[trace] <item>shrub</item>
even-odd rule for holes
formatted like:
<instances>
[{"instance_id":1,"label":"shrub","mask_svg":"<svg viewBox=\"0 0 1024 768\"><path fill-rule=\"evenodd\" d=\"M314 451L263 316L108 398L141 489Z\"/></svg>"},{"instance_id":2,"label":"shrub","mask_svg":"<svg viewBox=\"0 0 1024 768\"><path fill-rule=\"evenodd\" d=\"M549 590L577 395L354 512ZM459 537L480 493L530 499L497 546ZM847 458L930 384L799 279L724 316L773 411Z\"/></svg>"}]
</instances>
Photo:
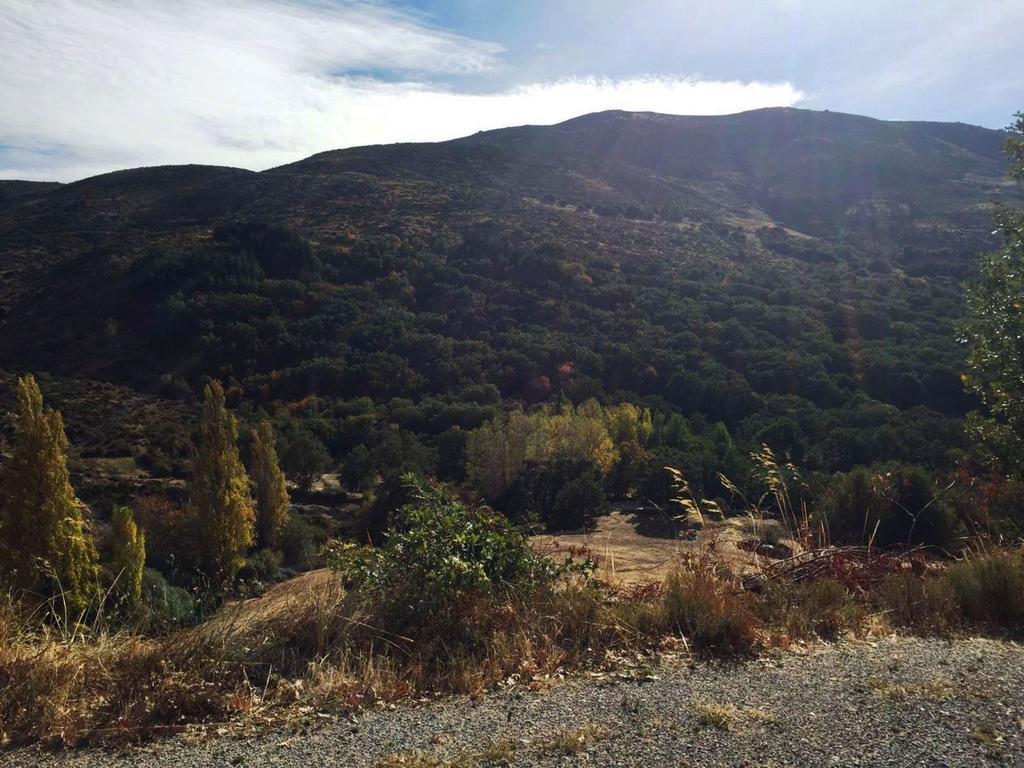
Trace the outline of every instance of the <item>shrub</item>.
<instances>
[{"instance_id":1,"label":"shrub","mask_svg":"<svg viewBox=\"0 0 1024 768\"><path fill-rule=\"evenodd\" d=\"M870 541L879 546L931 545L946 548L951 546L955 536L955 517L951 507L934 484L930 475L919 467L899 467L884 473L861 468L836 476L826 491L822 506L832 540L836 542L862 544Z\"/></svg>"},{"instance_id":2,"label":"shrub","mask_svg":"<svg viewBox=\"0 0 1024 768\"><path fill-rule=\"evenodd\" d=\"M921 576L911 573L900 573L887 576L873 588L873 595L877 607L886 612L893 626L908 628L922 634L944 634L960 621L960 603L956 592L949 578Z\"/></svg>"},{"instance_id":3,"label":"shrub","mask_svg":"<svg viewBox=\"0 0 1024 768\"><path fill-rule=\"evenodd\" d=\"M664 606L667 619L672 627L683 633L698 649L711 650L724 655L743 654L752 651L758 643L757 630L759 622L746 599L730 579L724 578L706 564L697 564L690 568L673 571L667 579Z\"/></svg>"},{"instance_id":4,"label":"shrub","mask_svg":"<svg viewBox=\"0 0 1024 768\"><path fill-rule=\"evenodd\" d=\"M946 577L958 601L964 616L968 621L1018 634L1024 632L1024 559L1019 552L1004 552L992 551L960 561L949 568Z\"/></svg>"},{"instance_id":5,"label":"shrub","mask_svg":"<svg viewBox=\"0 0 1024 768\"><path fill-rule=\"evenodd\" d=\"M147 562L164 574L174 583L191 584L199 568L199 553L197 548L198 526L198 517L194 509L177 505L165 497L152 495L143 495L133 498L132 504L137 522L145 533Z\"/></svg>"},{"instance_id":6,"label":"shrub","mask_svg":"<svg viewBox=\"0 0 1024 768\"><path fill-rule=\"evenodd\" d=\"M281 536L281 549L284 562L288 567L300 570L307 570L317 565L319 551L326 538L324 531L300 515L291 514Z\"/></svg>"},{"instance_id":7,"label":"shrub","mask_svg":"<svg viewBox=\"0 0 1024 768\"><path fill-rule=\"evenodd\" d=\"M539 586L551 582L556 570L550 561L535 554L524 537L512 527L508 520L484 507L468 507L452 498L442 489L406 475L405 482L412 490L412 500L399 511L387 533L383 547L374 549L345 546L335 551L331 563L354 589L376 602L400 625L422 621L435 612L450 610L461 602L480 596L523 597Z\"/></svg>"},{"instance_id":8,"label":"shrub","mask_svg":"<svg viewBox=\"0 0 1024 768\"><path fill-rule=\"evenodd\" d=\"M504 496L495 501L495 507L520 524L527 524L539 518L550 531L587 529L593 527L595 519L607 510L607 502L602 475L598 466L587 460L557 459L542 463L526 463Z\"/></svg>"},{"instance_id":9,"label":"shrub","mask_svg":"<svg viewBox=\"0 0 1024 768\"><path fill-rule=\"evenodd\" d=\"M247 559L247 566L252 572L255 578L262 582L271 581L277 578L280 572L283 559L281 552L265 548L257 551Z\"/></svg>"},{"instance_id":10,"label":"shrub","mask_svg":"<svg viewBox=\"0 0 1024 768\"><path fill-rule=\"evenodd\" d=\"M791 636L804 636L812 634L828 639L836 638L849 622L849 611L852 607L849 594L843 585L831 578L822 578L795 586L795 610L791 613L787 628Z\"/></svg>"},{"instance_id":11,"label":"shrub","mask_svg":"<svg viewBox=\"0 0 1024 768\"><path fill-rule=\"evenodd\" d=\"M170 585L161 573L151 568L146 568L143 573L141 590L142 610L145 623L151 631L165 630L191 623L200 617L196 601L187 590Z\"/></svg>"}]
</instances>

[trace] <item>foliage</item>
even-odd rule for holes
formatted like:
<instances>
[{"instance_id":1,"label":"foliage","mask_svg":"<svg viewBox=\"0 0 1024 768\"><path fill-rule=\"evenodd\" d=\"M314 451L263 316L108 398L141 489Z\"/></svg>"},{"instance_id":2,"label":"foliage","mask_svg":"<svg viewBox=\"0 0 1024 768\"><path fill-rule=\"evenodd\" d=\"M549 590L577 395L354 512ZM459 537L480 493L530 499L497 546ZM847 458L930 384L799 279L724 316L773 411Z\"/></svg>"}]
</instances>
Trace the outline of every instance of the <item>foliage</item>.
<instances>
[{"instance_id":1,"label":"foliage","mask_svg":"<svg viewBox=\"0 0 1024 768\"><path fill-rule=\"evenodd\" d=\"M194 622L199 616L199 606L189 591L181 587L171 585L159 571L149 568L145 568L142 575L141 599L142 603L141 617L150 632L159 633Z\"/></svg>"},{"instance_id":2,"label":"foliage","mask_svg":"<svg viewBox=\"0 0 1024 768\"><path fill-rule=\"evenodd\" d=\"M139 529L130 508L118 505L111 516L112 566L116 580L115 585L117 592L128 609L138 612L142 605L142 593L146 556L145 533Z\"/></svg>"},{"instance_id":3,"label":"foliage","mask_svg":"<svg viewBox=\"0 0 1024 768\"><path fill-rule=\"evenodd\" d=\"M237 444L237 422L225 406L224 391L220 382L213 381L205 387L203 410L200 421L190 488L191 504L198 518L199 545L202 556L201 566L215 589L222 590L229 586L235 574L244 562L244 554L253 541L255 515L249 493L249 480L242 465Z\"/></svg>"},{"instance_id":4,"label":"foliage","mask_svg":"<svg viewBox=\"0 0 1024 768\"><path fill-rule=\"evenodd\" d=\"M986 413L974 413L968 424L972 432L984 441L994 456L1003 463L1006 472L1021 478L1024 471L1024 309L1020 300L1024 293L1024 211L1003 207L996 212L996 223L1003 240L1002 249L982 256L978 273L966 286L967 315L961 326L962 338L969 345L967 385L978 395L987 409ZM1020 115L1006 144L1006 153L1010 162L1009 177L1024 180L1024 119Z\"/></svg>"},{"instance_id":5,"label":"foliage","mask_svg":"<svg viewBox=\"0 0 1024 768\"><path fill-rule=\"evenodd\" d=\"M68 443L60 413L44 407L41 392L33 377L28 374L17 381L16 433L13 453L0 478L0 554L6 578L12 585L47 599L57 597L58 612L66 619L76 620L98 597L99 575L98 554L86 527L82 505L71 488L67 459Z\"/></svg>"},{"instance_id":6,"label":"foliage","mask_svg":"<svg viewBox=\"0 0 1024 768\"><path fill-rule=\"evenodd\" d=\"M959 562L950 567L947 577L965 618L973 623L1016 633L1024 633L1024 559L1019 551L1004 552L996 550L990 552L982 551Z\"/></svg>"},{"instance_id":7,"label":"foliage","mask_svg":"<svg viewBox=\"0 0 1024 768\"><path fill-rule=\"evenodd\" d=\"M418 622L438 610L446 610L475 596L498 595L505 597L522 597L551 581L557 571L551 562L533 553L526 539L503 518L484 507L467 507L439 487L426 484L410 475L404 481L412 487L412 500L402 508L388 531L383 547L371 548L343 545L332 554L331 564L352 588L387 606L401 624Z\"/></svg>"},{"instance_id":8,"label":"foliage","mask_svg":"<svg viewBox=\"0 0 1024 768\"><path fill-rule=\"evenodd\" d=\"M252 459L251 476L255 487L256 541L262 547L274 549L279 547L282 533L288 522L289 512L289 499L284 476L278 463L273 427L269 421L263 420L252 433Z\"/></svg>"},{"instance_id":9,"label":"foliage","mask_svg":"<svg viewBox=\"0 0 1024 768\"><path fill-rule=\"evenodd\" d=\"M290 419L283 423L277 439L279 446L280 466L296 483L302 490L308 490L330 464L330 457L320 439L301 421Z\"/></svg>"},{"instance_id":10,"label":"foliage","mask_svg":"<svg viewBox=\"0 0 1024 768\"><path fill-rule=\"evenodd\" d=\"M320 548L326 541L326 537L322 529L318 527L301 515L292 514L282 532L281 547L284 563L289 567L301 570L305 570L321 566L318 557Z\"/></svg>"},{"instance_id":11,"label":"foliage","mask_svg":"<svg viewBox=\"0 0 1024 768\"><path fill-rule=\"evenodd\" d=\"M488 500L514 519L526 520L533 514L554 530L587 527L606 508L604 481L623 494L639 482L647 458L646 447L652 435L652 417L649 410L627 403L603 408L596 400L589 400L576 407L568 403L538 407L528 412L517 410L491 420L468 434L466 441L468 482Z\"/></svg>"},{"instance_id":12,"label":"foliage","mask_svg":"<svg viewBox=\"0 0 1024 768\"><path fill-rule=\"evenodd\" d=\"M200 522L196 508L190 505L180 505L163 496L141 495L133 498L131 503L138 525L146 535L148 564L162 573L173 582L180 585L191 585L201 570Z\"/></svg>"},{"instance_id":13,"label":"foliage","mask_svg":"<svg viewBox=\"0 0 1024 768\"><path fill-rule=\"evenodd\" d=\"M831 539L837 543L872 544L880 546L904 546L921 544L950 549L957 531L954 509L944 495L946 490L937 486L931 476L921 468L897 466L884 471L861 468L836 476L829 485L819 505Z\"/></svg>"},{"instance_id":14,"label":"foliage","mask_svg":"<svg viewBox=\"0 0 1024 768\"><path fill-rule=\"evenodd\" d=\"M557 458L542 463L528 462L520 470L511 488L501 498L494 500L495 507L521 526L529 528L535 522L543 523L549 531L592 529L597 517L607 512L607 501L601 469L591 461L565 458Z\"/></svg>"}]
</instances>

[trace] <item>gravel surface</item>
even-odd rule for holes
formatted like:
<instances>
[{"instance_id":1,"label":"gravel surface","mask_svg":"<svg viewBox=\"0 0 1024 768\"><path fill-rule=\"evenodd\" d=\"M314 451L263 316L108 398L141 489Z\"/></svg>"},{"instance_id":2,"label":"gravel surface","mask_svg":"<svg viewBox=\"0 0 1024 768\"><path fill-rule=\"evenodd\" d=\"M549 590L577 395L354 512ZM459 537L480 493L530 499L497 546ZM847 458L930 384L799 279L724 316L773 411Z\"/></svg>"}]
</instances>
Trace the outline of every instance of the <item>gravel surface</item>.
<instances>
[{"instance_id":1,"label":"gravel surface","mask_svg":"<svg viewBox=\"0 0 1024 768\"><path fill-rule=\"evenodd\" d=\"M378 766L576 765L597 766L1024 766L1024 647L1015 643L979 639L948 641L893 638L876 642L817 646L805 654L787 653L738 664L677 664L657 669L650 680L576 678L539 693L510 689L475 700L452 698L417 707L373 711L357 718L326 721L298 732L276 730L244 738L231 735L200 740L181 737L123 753L84 751L58 754L33 751L0 752L0 763L11 767L52 766L91 768L162 766Z\"/></svg>"}]
</instances>

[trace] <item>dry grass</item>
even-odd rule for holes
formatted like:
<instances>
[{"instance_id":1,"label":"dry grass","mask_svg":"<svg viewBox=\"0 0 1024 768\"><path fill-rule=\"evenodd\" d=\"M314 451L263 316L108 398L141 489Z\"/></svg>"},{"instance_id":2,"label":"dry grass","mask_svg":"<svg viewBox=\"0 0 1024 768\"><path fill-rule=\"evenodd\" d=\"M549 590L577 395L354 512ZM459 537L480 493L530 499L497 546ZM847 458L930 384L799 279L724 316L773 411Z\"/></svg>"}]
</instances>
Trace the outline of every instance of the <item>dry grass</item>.
<instances>
[{"instance_id":1,"label":"dry grass","mask_svg":"<svg viewBox=\"0 0 1024 768\"><path fill-rule=\"evenodd\" d=\"M697 702L691 705L691 709L699 725L727 731L732 730L742 723L761 723L774 726L779 720L772 714L762 709L736 706L728 703Z\"/></svg>"},{"instance_id":2,"label":"dry grass","mask_svg":"<svg viewBox=\"0 0 1024 768\"><path fill-rule=\"evenodd\" d=\"M219 723L244 717L281 718L297 709L349 711L423 694L454 692L477 694L513 676L523 684L564 670L610 666L622 659L656 659L660 649L673 638L695 651L719 655L751 653L766 643L777 644L812 633L835 636L841 631L862 631L880 605L893 625L944 633L957 629L1015 631L1022 623L1013 603L997 605L989 591L1004 596L1024 571L1019 553L998 553L991 563L982 554L945 572L906 573L874 584L871 591L854 591L827 580L805 583L776 582L758 592L745 591L735 574L710 557L687 560L660 587L612 589L588 582L568 583L518 602L489 598L464 600L415 627L396 629L374 606L352 599L330 573L310 573L260 599L228 605L204 624L158 636L130 632L78 631L72 637L23 614L10 598L0 599L0 739L7 743L39 742L56 745L140 740L178 731L190 723ZM937 681L912 684L878 680L871 684L877 695L897 699L939 699L956 694L950 685ZM699 715L710 724L758 719L750 712L724 709ZM942 621L925 620L941 612Z\"/></svg>"},{"instance_id":3,"label":"dry grass","mask_svg":"<svg viewBox=\"0 0 1024 768\"><path fill-rule=\"evenodd\" d=\"M583 727L559 731L537 738L534 743L543 754L570 756L579 754L587 749L603 737L606 732L606 727L598 725L591 725Z\"/></svg>"},{"instance_id":4,"label":"dry grass","mask_svg":"<svg viewBox=\"0 0 1024 768\"><path fill-rule=\"evenodd\" d=\"M621 606L631 622L637 618L632 604L609 601L589 586L571 586L523 604L465 601L412 638L389 632L372 610L349 599L334 579L313 589L281 591L274 599L232 604L202 625L154 638L131 633L84 633L69 641L47 629L32 629L9 601L0 612L0 727L4 741L69 745L144 739L194 723L218 722L297 706L348 711L427 692L479 692L514 674L524 681L565 668L600 663L607 652L651 645L647 632L616 618Z\"/></svg>"},{"instance_id":5,"label":"dry grass","mask_svg":"<svg viewBox=\"0 0 1024 768\"><path fill-rule=\"evenodd\" d=\"M515 743L508 740L494 741L480 750L464 752L450 759L444 759L437 756L417 751L392 753L383 757L375 763L375 768L480 768L484 766L507 764L513 760L515 753Z\"/></svg>"},{"instance_id":6,"label":"dry grass","mask_svg":"<svg viewBox=\"0 0 1024 768\"><path fill-rule=\"evenodd\" d=\"M952 698L957 692L957 687L947 681L900 682L880 680L872 678L868 680L868 686L878 697L896 701L912 701L916 700L935 701L942 701Z\"/></svg>"},{"instance_id":7,"label":"dry grass","mask_svg":"<svg viewBox=\"0 0 1024 768\"><path fill-rule=\"evenodd\" d=\"M595 530L583 533L544 534L533 537L530 542L537 551L556 558L585 550L598 564L597 575L603 580L620 587L661 582L680 565L711 548L719 560L738 573L754 572L762 565L763 559L739 546L742 542L769 536L776 538L791 546L796 546L778 522L747 517L734 517L723 520L705 519L704 527L690 537L669 520L660 520L649 514L640 515L625 511L616 511L598 518Z\"/></svg>"}]
</instances>

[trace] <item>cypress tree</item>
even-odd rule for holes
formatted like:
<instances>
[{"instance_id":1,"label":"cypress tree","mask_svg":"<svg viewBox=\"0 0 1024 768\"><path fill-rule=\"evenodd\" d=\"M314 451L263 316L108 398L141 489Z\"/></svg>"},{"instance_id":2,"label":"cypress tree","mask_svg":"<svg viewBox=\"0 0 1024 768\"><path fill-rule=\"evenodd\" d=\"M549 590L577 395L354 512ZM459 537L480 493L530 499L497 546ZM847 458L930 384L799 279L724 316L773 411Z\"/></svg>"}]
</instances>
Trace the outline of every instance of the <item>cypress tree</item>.
<instances>
[{"instance_id":1,"label":"cypress tree","mask_svg":"<svg viewBox=\"0 0 1024 768\"><path fill-rule=\"evenodd\" d=\"M268 420L263 420L252 433L252 471L256 494L256 521L257 537L259 546L275 549L279 548L282 533L288 521L289 498L284 475L280 468L276 451L273 427Z\"/></svg>"},{"instance_id":2,"label":"cypress tree","mask_svg":"<svg viewBox=\"0 0 1024 768\"><path fill-rule=\"evenodd\" d=\"M123 506L114 507L112 518L112 534L113 566L117 579L117 590L127 607L137 611L141 605L143 572L145 565L145 534L136 524L132 510Z\"/></svg>"},{"instance_id":3,"label":"cypress tree","mask_svg":"<svg viewBox=\"0 0 1024 768\"><path fill-rule=\"evenodd\" d=\"M200 537L199 546L204 570L216 590L222 591L229 585L244 561L244 555L253 542L255 516L249 492L249 481L240 459L237 443L237 421L226 408L223 387L218 381L212 381L204 389L204 401L193 465L191 488L191 503L198 517Z\"/></svg>"},{"instance_id":4,"label":"cypress tree","mask_svg":"<svg viewBox=\"0 0 1024 768\"><path fill-rule=\"evenodd\" d=\"M69 615L82 613L98 595L99 575L98 555L94 544L85 527L84 508L72 489L67 462L68 443L60 413L44 407L42 395L33 376L27 375L17 381L16 431L13 455L0 480L0 537L4 568L13 586L48 598L60 594Z\"/></svg>"}]
</instances>

